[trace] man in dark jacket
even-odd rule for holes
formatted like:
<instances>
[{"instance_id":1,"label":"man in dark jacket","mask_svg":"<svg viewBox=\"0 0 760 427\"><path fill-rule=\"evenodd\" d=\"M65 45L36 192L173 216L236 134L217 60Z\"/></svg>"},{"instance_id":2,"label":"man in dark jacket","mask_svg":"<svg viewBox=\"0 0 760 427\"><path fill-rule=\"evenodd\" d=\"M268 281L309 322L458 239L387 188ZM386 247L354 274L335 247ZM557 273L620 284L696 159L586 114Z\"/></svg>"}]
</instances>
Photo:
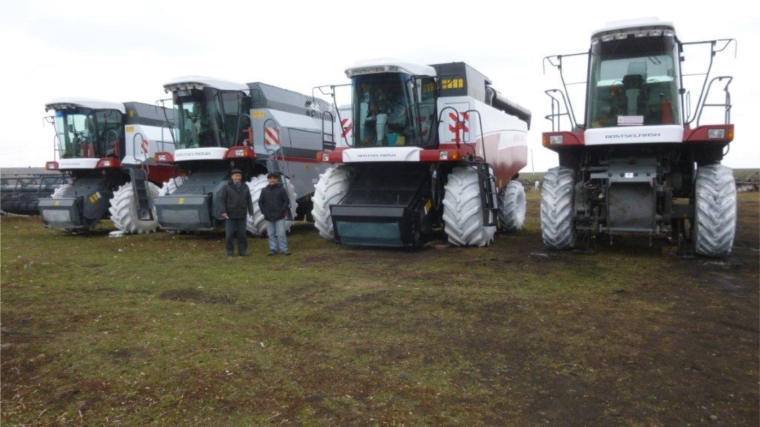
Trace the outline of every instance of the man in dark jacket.
<instances>
[{"instance_id":1,"label":"man in dark jacket","mask_svg":"<svg viewBox=\"0 0 760 427\"><path fill-rule=\"evenodd\" d=\"M234 241L237 240L239 256L245 256L247 251L246 220L248 215L253 215L253 207L252 200L249 188L246 184L242 182L242 173L238 168L231 171L231 182L222 187L220 198L221 206L221 214L222 218L226 219L226 248L228 257L234 256Z\"/></svg>"},{"instance_id":2,"label":"man in dark jacket","mask_svg":"<svg viewBox=\"0 0 760 427\"><path fill-rule=\"evenodd\" d=\"M284 255L290 255L287 245L286 232L286 219L290 217L290 200L286 190L283 186L278 183L278 176L275 172L267 174L268 186L262 189L259 199L259 206L266 221L269 242L270 256L275 255L279 244L280 253Z\"/></svg>"}]
</instances>

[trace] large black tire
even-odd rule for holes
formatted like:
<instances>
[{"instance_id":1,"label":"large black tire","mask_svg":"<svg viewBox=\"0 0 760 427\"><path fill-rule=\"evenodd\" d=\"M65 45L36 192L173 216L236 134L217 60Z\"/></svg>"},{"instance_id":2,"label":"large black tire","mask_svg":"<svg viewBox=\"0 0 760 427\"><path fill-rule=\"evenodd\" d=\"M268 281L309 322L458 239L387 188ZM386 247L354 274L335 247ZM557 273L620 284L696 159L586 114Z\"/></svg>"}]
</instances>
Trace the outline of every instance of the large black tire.
<instances>
[{"instance_id":1,"label":"large black tire","mask_svg":"<svg viewBox=\"0 0 760 427\"><path fill-rule=\"evenodd\" d=\"M511 232L516 231L522 228L526 214L526 200L524 186L518 181L511 180L504 188L499 196L499 220L501 227L504 231Z\"/></svg>"},{"instance_id":2,"label":"large black tire","mask_svg":"<svg viewBox=\"0 0 760 427\"><path fill-rule=\"evenodd\" d=\"M487 246L492 243L496 227L485 225L483 219L485 207L481 201L479 176L475 168L471 167L455 167L449 175L445 188L443 203L444 209L443 218L445 226L444 228L450 243L457 246L476 246L480 247Z\"/></svg>"},{"instance_id":3,"label":"large black tire","mask_svg":"<svg viewBox=\"0 0 760 427\"><path fill-rule=\"evenodd\" d=\"M725 257L731 254L736 228L737 196L735 182L731 168L720 165L710 165L698 167L695 183L695 210L694 241L696 254L712 257Z\"/></svg>"},{"instance_id":4,"label":"large black tire","mask_svg":"<svg viewBox=\"0 0 760 427\"><path fill-rule=\"evenodd\" d=\"M247 184L251 194L253 205L253 216L247 216L246 227L248 232L255 236L266 236L266 222L264 216L261 212L259 205L259 201L261 190L269 184L265 173L252 178ZM283 176L281 179L290 199L291 210L290 221L286 221L286 231L289 231L292 224L292 219L295 218L297 206L297 196L290 180Z\"/></svg>"},{"instance_id":5,"label":"large black tire","mask_svg":"<svg viewBox=\"0 0 760 427\"><path fill-rule=\"evenodd\" d=\"M154 219L146 221L139 218L137 207L137 201L135 200L132 183L130 182L123 185L116 190L112 199L109 211L111 216L111 220L116 228L126 234L143 234L156 232L159 227L156 212L154 207L152 214ZM155 184L148 182L150 197L154 199L158 197L159 189Z\"/></svg>"},{"instance_id":6,"label":"large black tire","mask_svg":"<svg viewBox=\"0 0 760 427\"><path fill-rule=\"evenodd\" d=\"M558 250L572 249L575 245L576 233L574 222L574 189L575 179L573 170L565 167L556 167L551 169L545 174L541 192L541 203L540 216L543 242L549 249Z\"/></svg>"},{"instance_id":7,"label":"large black tire","mask_svg":"<svg viewBox=\"0 0 760 427\"><path fill-rule=\"evenodd\" d=\"M312 199L313 205L312 215L314 219L315 226L319 231L321 237L330 240L334 240L334 231L333 222L331 216L330 205L337 204L347 193L349 186L349 182L350 168L346 166L337 166L339 167L329 168L322 174L315 188L315 192Z\"/></svg>"}]
</instances>

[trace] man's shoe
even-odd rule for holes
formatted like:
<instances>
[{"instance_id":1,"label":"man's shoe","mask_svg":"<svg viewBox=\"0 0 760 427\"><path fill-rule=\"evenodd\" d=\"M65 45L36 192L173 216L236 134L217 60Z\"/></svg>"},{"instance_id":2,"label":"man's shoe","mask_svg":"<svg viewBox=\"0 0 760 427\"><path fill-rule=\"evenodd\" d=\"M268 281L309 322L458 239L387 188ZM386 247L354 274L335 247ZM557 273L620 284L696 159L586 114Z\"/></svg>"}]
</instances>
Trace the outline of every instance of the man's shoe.
<instances>
[{"instance_id":1,"label":"man's shoe","mask_svg":"<svg viewBox=\"0 0 760 427\"><path fill-rule=\"evenodd\" d=\"M272 256L276 255L276 252L274 251L270 251L268 254L268 256Z\"/></svg>"},{"instance_id":2,"label":"man's shoe","mask_svg":"<svg viewBox=\"0 0 760 427\"><path fill-rule=\"evenodd\" d=\"M292 254L288 251L286 251L282 253L283 255L288 256Z\"/></svg>"}]
</instances>

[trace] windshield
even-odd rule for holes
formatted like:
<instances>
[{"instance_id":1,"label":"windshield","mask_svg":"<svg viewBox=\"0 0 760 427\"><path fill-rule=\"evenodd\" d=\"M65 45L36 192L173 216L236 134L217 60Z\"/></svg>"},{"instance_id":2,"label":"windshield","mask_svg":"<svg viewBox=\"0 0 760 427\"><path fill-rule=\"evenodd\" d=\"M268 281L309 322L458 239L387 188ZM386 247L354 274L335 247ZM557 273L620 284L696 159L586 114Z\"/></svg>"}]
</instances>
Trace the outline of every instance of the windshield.
<instances>
[{"instance_id":1,"label":"windshield","mask_svg":"<svg viewBox=\"0 0 760 427\"><path fill-rule=\"evenodd\" d=\"M242 92L224 92L208 87L201 90L182 90L175 92L174 106L178 111L179 143L177 148L220 147L230 147L238 144L240 130L247 126L248 120L244 118L238 127L238 119L240 115L245 113L245 97Z\"/></svg>"},{"instance_id":2,"label":"windshield","mask_svg":"<svg viewBox=\"0 0 760 427\"><path fill-rule=\"evenodd\" d=\"M626 39L601 42L592 46L592 51L590 68L591 72L588 87L588 115L587 122L591 128L637 125L681 124L681 119L678 109L678 93L677 46L672 37L637 37L630 35Z\"/></svg>"},{"instance_id":3,"label":"windshield","mask_svg":"<svg viewBox=\"0 0 760 427\"><path fill-rule=\"evenodd\" d=\"M424 121L435 115L435 91L422 91L423 84L421 80L414 81L409 75L401 73L385 73L354 77L352 84L353 98L352 106L355 125L352 144L354 147L426 145L430 139L431 132L426 132L422 135L419 117L424 116ZM415 102L415 92L420 98L420 103ZM429 123L424 123L426 130L430 128ZM431 85L425 84L425 88Z\"/></svg>"},{"instance_id":4,"label":"windshield","mask_svg":"<svg viewBox=\"0 0 760 427\"><path fill-rule=\"evenodd\" d=\"M94 110L86 108L76 108L56 111L54 121L57 134L61 148L61 158L65 159L76 158L98 158L108 156L120 157L119 148L123 135L122 114L117 110Z\"/></svg>"}]
</instances>

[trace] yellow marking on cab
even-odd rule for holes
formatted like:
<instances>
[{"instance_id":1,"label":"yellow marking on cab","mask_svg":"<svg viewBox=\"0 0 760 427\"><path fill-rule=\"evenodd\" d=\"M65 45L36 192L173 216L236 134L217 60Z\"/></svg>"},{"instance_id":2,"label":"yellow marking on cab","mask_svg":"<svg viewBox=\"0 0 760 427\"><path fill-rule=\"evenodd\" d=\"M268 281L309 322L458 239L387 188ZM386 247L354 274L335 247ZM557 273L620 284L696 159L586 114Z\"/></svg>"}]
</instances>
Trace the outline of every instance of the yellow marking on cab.
<instances>
[{"instance_id":1,"label":"yellow marking on cab","mask_svg":"<svg viewBox=\"0 0 760 427\"><path fill-rule=\"evenodd\" d=\"M459 89L464 87L464 79L462 78L457 78L453 79L443 79L441 85L442 89Z\"/></svg>"},{"instance_id":2,"label":"yellow marking on cab","mask_svg":"<svg viewBox=\"0 0 760 427\"><path fill-rule=\"evenodd\" d=\"M260 119L265 117L265 115L263 111L254 111L252 115L253 118L256 119Z\"/></svg>"}]
</instances>

